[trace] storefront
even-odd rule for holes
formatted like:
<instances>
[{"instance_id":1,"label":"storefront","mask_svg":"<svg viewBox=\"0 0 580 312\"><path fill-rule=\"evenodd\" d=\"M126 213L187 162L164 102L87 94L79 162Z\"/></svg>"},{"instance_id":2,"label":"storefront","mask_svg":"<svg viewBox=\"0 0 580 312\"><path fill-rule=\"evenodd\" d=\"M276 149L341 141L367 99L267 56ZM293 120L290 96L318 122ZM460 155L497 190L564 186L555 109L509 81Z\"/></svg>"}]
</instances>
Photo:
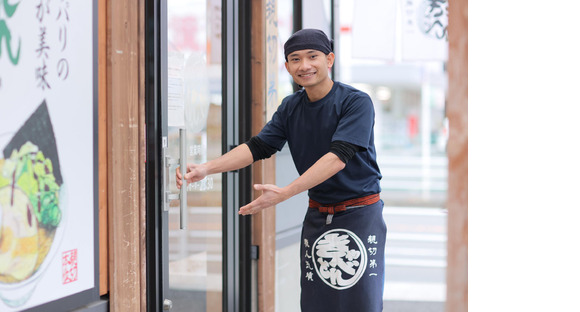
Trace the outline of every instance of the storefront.
<instances>
[{"instance_id":1,"label":"storefront","mask_svg":"<svg viewBox=\"0 0 580 312\"><path fill-rule=\"evenodd\" d=\"M292 263L299 237L302 212L288 214L290 202L249 217L239 217L237 210L257 196L250 186L256 183L284 184L293 178L288 153L259 162L246 169L207 177L182 191L175 188L175 171L181 161L196 163L215 158L257 134L292 87L281 65L281 46L292 31L305 27L319 27L332 35L339 27L334 21L336 2L331 0L308 1L294 0L190 0L100 1L41 0L0 5L0 197L0 311L275 311L277 305L295 306L299 289L293 286L300 272L278 269ZM332 75L340 78L339 66Z\"/></svg>"}]
</instances>

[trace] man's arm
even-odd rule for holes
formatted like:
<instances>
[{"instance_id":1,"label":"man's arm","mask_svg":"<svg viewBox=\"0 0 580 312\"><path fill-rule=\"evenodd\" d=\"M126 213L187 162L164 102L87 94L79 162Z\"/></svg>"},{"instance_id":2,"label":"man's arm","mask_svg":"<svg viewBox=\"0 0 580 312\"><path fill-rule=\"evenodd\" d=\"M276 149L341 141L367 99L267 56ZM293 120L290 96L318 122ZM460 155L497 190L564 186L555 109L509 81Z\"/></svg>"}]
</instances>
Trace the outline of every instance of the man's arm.
<instances>
[{"instance_id":1,"label":"man's arm","mask_svg":"<svg viewBox=\"0 0 580 312\"><path fill-rule=\"evenodd\" d=\"M295 195L312 188L330 178L343 169L346 165L336 154L329 152L323 156L303 174L287 186L282 188L269 184L258 184L254 185L254 189L263 191L262 195L247 205L240 208L239 214L245 215L254 214L264 209L275 205Z\"/></svg>"},{"instance_id":2,"label":"man's arm","mask_svg":"<svg viewBox=\"0 0 580 312\"><path fill-rule=\"evenodd\" d=\"M253 163L253 156L247 144L240 144L240 145L223 155L215 159L202 164L188 164L185 178L188 183L199 181L206 177L207 175L235 170L245 167ZM182 184L180 168L176 168L176 184L178 189L180 189Z\"/></svg>"}]
</instances>

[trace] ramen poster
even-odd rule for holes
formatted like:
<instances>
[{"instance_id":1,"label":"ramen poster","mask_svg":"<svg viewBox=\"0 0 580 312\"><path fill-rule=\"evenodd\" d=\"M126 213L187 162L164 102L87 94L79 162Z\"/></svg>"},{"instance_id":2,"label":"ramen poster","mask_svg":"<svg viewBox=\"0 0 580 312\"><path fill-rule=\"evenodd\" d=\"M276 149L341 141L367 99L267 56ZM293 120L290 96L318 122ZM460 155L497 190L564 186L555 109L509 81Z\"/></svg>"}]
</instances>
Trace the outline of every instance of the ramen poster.
<instances>
[{"instance_id":1,"label":"ramen poster","mask_svg":"<svg viewBox=\"0 0 580 312\"><path fill-rule=\"evenodd\" d=\"M94 124L93 13L93 1L65 0L34 0L30 1L2 0L0 4L0 311L21 311L67 297L95 287L95 201Z\"/></svg>"}]
</instances>

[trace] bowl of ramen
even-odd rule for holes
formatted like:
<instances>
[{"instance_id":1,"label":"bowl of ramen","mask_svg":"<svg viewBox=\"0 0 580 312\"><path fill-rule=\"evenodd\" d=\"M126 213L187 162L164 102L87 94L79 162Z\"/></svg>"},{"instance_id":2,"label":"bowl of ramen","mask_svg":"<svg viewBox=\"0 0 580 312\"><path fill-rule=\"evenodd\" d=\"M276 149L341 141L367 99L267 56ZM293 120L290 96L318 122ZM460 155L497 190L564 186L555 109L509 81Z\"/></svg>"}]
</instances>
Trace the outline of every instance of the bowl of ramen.
<instances>
[{"instance_id":1,"label":"bowl of ramen","mask_svg":"<svg viewBox=\"0 0 580 312\"><path fill-rule=\"evenodd\" d=\"M43 273L56 252L54 246L62 230L58 227L63 217L61 206L61 187L54 178L52 161L32 142L27 142L18 149L13 150L10 157L5 159L0 159L0 297L9 306L16 307L25 303L29 298L37 284L39 278Z\"/></svg>"}]
</instances>

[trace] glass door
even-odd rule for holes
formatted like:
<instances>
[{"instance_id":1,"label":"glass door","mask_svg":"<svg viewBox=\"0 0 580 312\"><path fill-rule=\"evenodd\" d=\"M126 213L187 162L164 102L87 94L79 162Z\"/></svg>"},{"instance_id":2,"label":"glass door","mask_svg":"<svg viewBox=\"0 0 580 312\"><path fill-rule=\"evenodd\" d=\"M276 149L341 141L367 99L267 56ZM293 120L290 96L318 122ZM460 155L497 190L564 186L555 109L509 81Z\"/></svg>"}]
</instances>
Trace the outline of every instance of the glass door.
<instances>
[{"instance_id":1,"label":"glass door","mask_svg":"<svg viewBox=\"0 0 580 312\"><path fill-rule=\"evenodd\" d=\"M240 6L237 0L145 0L145 79L147 138L146 188L147 208L147 311L251 311L251 254L251 218L240 218L237 212L241 202L247 203L251 194L249 169L209 176L180 190L175 187L175 171L181 160L190 163L201 163L218 157L249 137L248 109L238 103L249 103L249 27L249 5Z\"/></svg>"},{"instance_id":2,"label":"glass door","mask_svg":"<svg viewBox=\"0 0 580 312\"><path fill-rule=\"evenodd\" d=\"M186 159L186 163L201 163L220 156L224 145L222 139L224 130L222 96L222 4L222 0L167 0L166 4L166 33L161 32L162 40L162 50L162 72L165 71L165 91L167 126L167 146L165 150L165 184L166 201L164 208L166 218L166 245L162 246L165 270L163 279L165 308L171 311L222 311L223 299L223 242L223 187L222 174L210 175L201 181L190 184L183 193L175 187L175 171L181 159Z\"/></svg>"}]
</instances>

